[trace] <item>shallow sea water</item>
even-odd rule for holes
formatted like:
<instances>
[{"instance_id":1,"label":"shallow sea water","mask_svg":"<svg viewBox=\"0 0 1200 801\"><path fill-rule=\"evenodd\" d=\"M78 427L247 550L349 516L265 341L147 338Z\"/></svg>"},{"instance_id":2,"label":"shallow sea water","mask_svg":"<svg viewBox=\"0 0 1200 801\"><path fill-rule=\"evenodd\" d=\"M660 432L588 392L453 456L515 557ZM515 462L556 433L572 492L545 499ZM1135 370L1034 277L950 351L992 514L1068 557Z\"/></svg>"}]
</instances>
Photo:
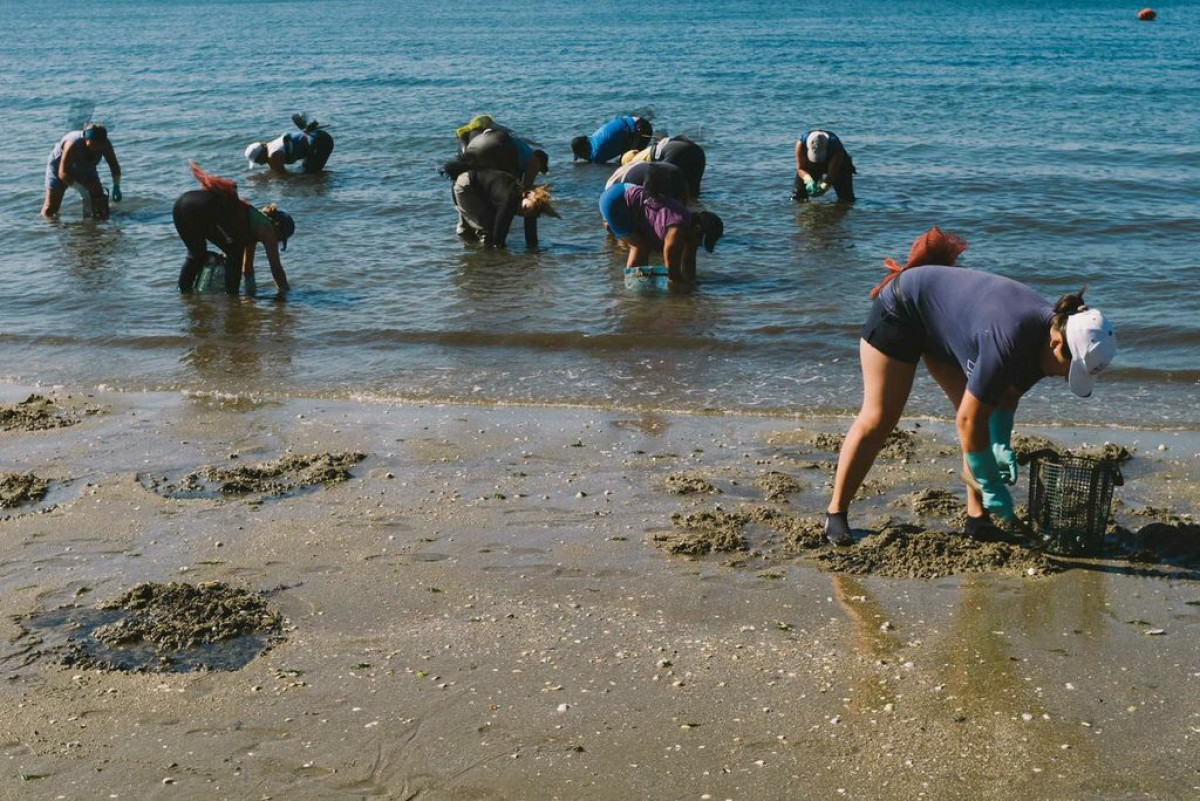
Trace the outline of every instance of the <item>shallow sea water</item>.
<instances>
[{"instance_id":1,"label":"shallow sea water","mask_svg":"<svg viewBox=\"0 0 1200 801\"><path fill-rule=\"evenodd\" d=\"M903 258L913 237L935 222L971 243L961 264L1018 277L1051 298L1087 282L1090 300L1116 321L1121 349L1118 365L1092 401L1075 401L1058 381L1044 381L1026 403L1025 419L1193 428L1200 371L1200 294L1194 286L1200 248L1200 6L1161 7L1158 23L1138 23L1132 6L1115 2L973 2L675 3L629 11L621 4L298 2L113 2L80 5L54 1L0 6L0 29L17 32L0 45L0 105L8 111L0 160L0 282L0 380L229 393L435 399L800 414L853 412L858 402L857 334L885 256ZM619 255L604 237L595 203L609 170L570 164L569 140L621 112L651 111L659 131L692 133L709 153L702 202L725 218L727 237L699 263L702 282L694 291L659 294L626 290ZM243 195L260 205L274 199L296 216L299 230L283 260L295 289L288 300L180 297L174 286L183 250L170 221L173 198L193 187L187 159L238 180ZM562 220L544 220L540 251L486 252L457 240L448 182L435 171L453 152L452 128L483 111L545 145ZM72 193L57 223L39 219L46 156L81 106L109 124L124 172L125 200L108 223L83 222ZM838 131L857 163L857 205L795 207L789 200L794 138L813 125ZM279 179L246 170L244 145L284 132L297 109L326 121L337 143L327 174ZM927 377L920 378L909 411L944 415L947 404ZM59 33L62 18L72 19L69 48ZM260 251L259 286L269 282Z\"/></svg>"}]
</instances>

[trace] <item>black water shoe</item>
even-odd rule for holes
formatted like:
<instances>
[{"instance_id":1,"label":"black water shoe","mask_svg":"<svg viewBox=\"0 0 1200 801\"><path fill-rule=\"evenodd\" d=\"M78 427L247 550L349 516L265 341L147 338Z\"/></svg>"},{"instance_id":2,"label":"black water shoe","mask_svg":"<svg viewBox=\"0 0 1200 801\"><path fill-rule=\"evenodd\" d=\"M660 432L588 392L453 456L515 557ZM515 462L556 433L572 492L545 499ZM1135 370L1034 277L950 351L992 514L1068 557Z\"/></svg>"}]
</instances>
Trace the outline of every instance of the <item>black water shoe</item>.
<instances>
[{"instance_id":1,"label":"black water shoe","mask_svg":"<svg viewBox=\"0 0 1200 801\"><path fill-rule=\"evenodd\" d=\"M968 517L962 531L965 536L980 542L1005 542L1012 543L1015 539L1005 531L992 523L990 517L986 514L979 517Z\"/></svg>"},{"instance_id":2,"label":"black water shoe","mask_svg":"<svg viewBox=\"0 0 1200 801\"><path fill-rule=\"evenodd\" d=\"M853 538L847 520L847 513L827 513L824 530L825 538L831 543L838 546L846 546L852 544Z\"/></svg>"}]
</instances>

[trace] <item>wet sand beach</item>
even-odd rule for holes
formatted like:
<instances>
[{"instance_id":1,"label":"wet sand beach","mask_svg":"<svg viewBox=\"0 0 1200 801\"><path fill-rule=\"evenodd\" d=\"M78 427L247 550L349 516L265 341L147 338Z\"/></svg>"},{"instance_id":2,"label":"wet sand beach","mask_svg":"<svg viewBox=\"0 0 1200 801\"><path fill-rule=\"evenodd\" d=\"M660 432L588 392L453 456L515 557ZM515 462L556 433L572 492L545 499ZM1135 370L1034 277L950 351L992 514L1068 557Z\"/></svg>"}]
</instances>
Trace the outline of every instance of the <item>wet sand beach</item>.
<instances>
[{"instance_id":1,"label":"wet sand beach","mask_svg":"<svg viewBox=\"0 0 1200 801\"><path fill-rule=\"evenodd\" d=\"M945 422L906 419L891 457L880 460L853 512L859 543L839 553L816 537L844 419L679 415L589 409L421 405L66 391L37 390L65 425L5 424L0 431L0 473L37 476L46 492L0 510L0 688L3 798L918 798L1184 798L1200 794L1200 564L1195 551L1199 437L1187 432L1017 427L1068 448L1113 442L1131 451L1113 516L1132 539L1102 560L1065 559L1003 544L973 545L949 533L962 498L953 433ZM116 670L63 658L88 629L59 622L99 614L143 582L237 589L264 634L236 669L193 670L161 649L138 670ZM5 386L0 400L8 409L33 391Z\"/></svg>"}]
</instances>

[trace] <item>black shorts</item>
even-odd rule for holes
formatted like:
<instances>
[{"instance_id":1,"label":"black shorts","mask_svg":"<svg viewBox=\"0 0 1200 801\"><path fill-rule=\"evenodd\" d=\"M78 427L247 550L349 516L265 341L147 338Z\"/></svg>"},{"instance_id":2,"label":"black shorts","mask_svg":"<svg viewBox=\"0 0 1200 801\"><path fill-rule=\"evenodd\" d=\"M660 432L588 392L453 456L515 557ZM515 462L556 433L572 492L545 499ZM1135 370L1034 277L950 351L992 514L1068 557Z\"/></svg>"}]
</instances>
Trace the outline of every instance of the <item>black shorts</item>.
<instances>
[{"instance_id":1,"label":"black shorts","mask_svg":"<svg viewBox=\"0 0 1200 801\"><path fill-rule=\"evenodd\" d=\"M896 311L889 310L884 304L884 294L892 294L892 288L889 284L875 300L861 331L861 338L888 357L914 365L920 362L925 343L925 332L921 322L907 314L898 305Z\"/></svg>"}]
</instances>

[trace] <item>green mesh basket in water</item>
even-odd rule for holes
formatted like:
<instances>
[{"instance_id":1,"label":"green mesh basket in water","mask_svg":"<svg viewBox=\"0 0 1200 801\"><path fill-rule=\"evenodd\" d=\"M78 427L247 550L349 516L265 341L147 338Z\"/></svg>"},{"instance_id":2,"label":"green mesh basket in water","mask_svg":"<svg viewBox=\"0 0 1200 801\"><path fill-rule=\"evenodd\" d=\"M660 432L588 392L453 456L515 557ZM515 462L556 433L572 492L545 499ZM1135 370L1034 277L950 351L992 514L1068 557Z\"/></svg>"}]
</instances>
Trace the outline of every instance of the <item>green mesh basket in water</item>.
<instances>
[{"instance_id":1,"label":"green mesh basket in water","mask_svg":"<svg viewBox=\"0 0 1200 801\"><path fill-rule=\"evenodd\" d=\"M1048 551L1072 555L1099 555L1110 512L1114 487L1123 485L1123 479L1117 462L1082 456L1065 455L1052 451L1040 451L1031 456L1029 464L1030 473L1029 514L1032 526L1045 542Z\"/></svg>"}]
</instances>

